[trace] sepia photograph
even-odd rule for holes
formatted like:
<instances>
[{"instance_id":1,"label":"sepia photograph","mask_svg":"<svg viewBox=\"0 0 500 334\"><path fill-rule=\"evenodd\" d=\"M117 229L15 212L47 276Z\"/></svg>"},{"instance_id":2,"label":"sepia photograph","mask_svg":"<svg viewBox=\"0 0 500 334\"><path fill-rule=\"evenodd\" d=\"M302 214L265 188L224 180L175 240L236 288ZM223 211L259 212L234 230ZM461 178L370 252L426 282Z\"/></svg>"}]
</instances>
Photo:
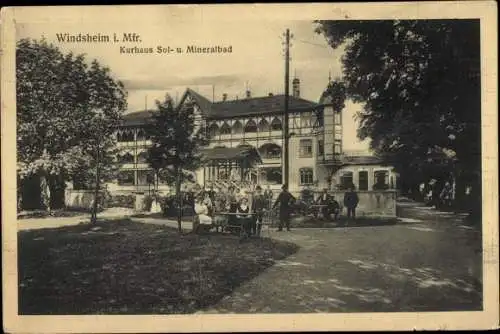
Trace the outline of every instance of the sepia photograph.
<instances>
[{"instance_id":1,"label":"sepia photograph","mask_svg":"<svg viewBox=\"0 0 500 334\"><path fill-rule=\"evenodd\" d=\"M257 16L261 14L284 5L149 6L44 8L37 16L34 8L11 8L2 21L12 18L9 41L12 82L2 77L2 141L13 139L8 160L2 153L2 179L8 179L9 201L2 185L2 205L14 213L7 222L13 235L3 246L15 251L10 286L15 303L4 305L19 319L28 316L181 316L196 322L194 316L244 316L286 315L292 319L309 315L361 316L372 312L372 317L433 314L438 325L440 316L498 312L498 248L498 197L496 142L495 125L483 126L498 115L494 104L485 112L485 94L496 96L496 86L485 93L485 21L476 15L460 17L358 17L352 11L330 3L330 17L312 11L303 15ZM236 13L247 8L250 13L238 20L222 13ZM485 328L498 327L498 313L492 320ZM12 97L7 116L3 101ZM85 331L77 326L59 331ZM497 7L485 1L482 10ZM207 322L199 331L211 331ZM27 331L38 330L31 321ZM252 323L238 330L253 330ZM410 319L405 329L415 329ZM496 76L496 65L487 73Z\"/></svg>"}]
</instances>

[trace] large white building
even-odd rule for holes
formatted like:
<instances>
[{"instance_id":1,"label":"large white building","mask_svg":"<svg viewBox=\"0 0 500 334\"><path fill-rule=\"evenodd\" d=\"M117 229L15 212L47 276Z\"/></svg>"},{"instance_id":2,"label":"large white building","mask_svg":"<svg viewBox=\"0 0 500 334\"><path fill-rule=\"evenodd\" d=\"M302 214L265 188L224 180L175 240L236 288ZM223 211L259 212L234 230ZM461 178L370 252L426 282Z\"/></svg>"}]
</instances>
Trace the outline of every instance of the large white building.
<instances>
[{"instance_id":1,"label":"large white building","mask_svg":"<svg viewBox=\"0 0 500 334\"><path fill-rule=\"evenodd\" d=\"M210 142L206 150L208 156L217 156L217 162L208 164L196 172L196 182L201 185L214 184L230 179L253 181L264 187L269 186L273 189L279 189L283 181L283 149L284 95L271 95L253 98L248 90L244 99L229 100L224 95L221 101L213 102L191 89L187 89L177 107L186 112L195 113L197 122L205 126L210 136ZM356 140L354 132L343 132L343 112L335 113L328 97L323 94L317 103L300 98L300 81L296 77L292 83L292 93L289 99L289 190L296 193L305 187L326 188L341 190L352 183L358 191L369 191L375 188L392 189L396 187L396 175L391 167L386 165L368 150L348 150L344 144ZM107 186L109 190L116 193L152 190L154 179L153 173L146 162L147 147L151 144L149 140L146 126L152 115L152 111L145 110L126 114L122 125L117 133L120 154L121 170L117 181ZM239 156L250 150L258 153L257 164L250 170L241 171L236 164ZM168 186L159 181L159 190L163 192L168 190ZM223 165L220 158L228 158Z\"/></svg>"}]
</instances>

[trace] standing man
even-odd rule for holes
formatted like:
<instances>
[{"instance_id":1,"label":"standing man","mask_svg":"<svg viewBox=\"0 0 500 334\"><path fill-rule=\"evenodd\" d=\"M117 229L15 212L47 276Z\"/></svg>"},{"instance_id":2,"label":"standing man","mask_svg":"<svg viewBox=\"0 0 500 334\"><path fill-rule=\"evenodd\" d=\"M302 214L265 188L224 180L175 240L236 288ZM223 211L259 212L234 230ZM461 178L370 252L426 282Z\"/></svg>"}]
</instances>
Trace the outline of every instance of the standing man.
<instances>
[{"instance_id":1,"label":"standing man","mask_svg":"<svg viewBox=\"0 0 500 334\"><path fill-rule=\"evenodd\" d=\"M209 185L208 190L205 192L208 193L209 196L211 201L213 202L211 203L215 202L215 196L216 198L215 194L217 193L215 193L213 185Z\"/></svg>"},{"instance_id":2,"label":"standing man","mask_svg":"<svg viewBox=\"0 0 500 334\"><path fill-rule=\"evenodd\" d=\"M346 193L345 192L344 199L344 205L347 209L347 216L348 220L350 220L352 216L353 221L355 218L355 214L356 208L359 202L359 199L357 194L354 189L354 185L351 185Z\"/></svg>"},{"instance_id":3,"label":"standing man","mask_svg":"<svg viewBox=\"0 0 500 334\"><path fill-rule=\"evenodd\" d=\"M295 201L295 197L288 192L288 187L285 183L282 187L282 192L280 193L273 206L274 210L279 203L279 207L280 205L279 212L279 227L278 231L283 231L283 225L286 225L287 231L290 231L290 223L291 207L294 201Z\"/></svg>"},{"instance_id":4,"label":"standing man","mask_svg":"<svg viewBox=\"0 0 500 334\"><path fill-rule=\"evenodd\" d=\"M261 188L258 184L255 190L255 194L253 197L253 201L252 206L253 210L256 214L253 220L252 229L252 234L259 236L261 232L263 219L263 215L264 211L267 207L267 201L265 197L261 192Z\"/></svg>"},{"instance_id":5,"label":"standing man","mask_svg":"<svg viewBox=\"0 0 500 334\"><path fill-rule=\"evenodd\" d=\"M264 193L264 196L267 201L268 205L267 207L270 208L271 206L272 201L273 197L273 193L268 184L267 188Z\"/></svg>"}]
</instances>

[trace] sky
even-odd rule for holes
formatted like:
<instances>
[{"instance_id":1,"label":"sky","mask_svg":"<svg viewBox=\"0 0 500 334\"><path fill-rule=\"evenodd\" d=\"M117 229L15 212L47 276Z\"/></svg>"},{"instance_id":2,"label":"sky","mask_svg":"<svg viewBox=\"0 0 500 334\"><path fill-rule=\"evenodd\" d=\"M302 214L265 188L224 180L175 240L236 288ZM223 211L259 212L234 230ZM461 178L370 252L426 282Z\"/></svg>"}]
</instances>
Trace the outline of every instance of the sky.
<instances>
[{"instance_id":1,"label":"sky","mask_svg":"<svg viewBox=\"0 0 500 334\"><path fill-rule=\"evenodd\" d=\"M188 86L208 98L220 102L223 93L228 93L228 99L244 98L247 86L253 96L265 96L271 93L284 94L284 32L288 28L293 36L291 42L290 80L297 76L301 82L301 97L316 102L327 85L329 74L334 78L341 76L341 62L342 50L333 50L327 43L324 36L314 33L315 23L307 20L234 20L217 20L199 15L177 15L171 12L167 15L160 10L148 13L146 18L139 11L136 17L111 18L106 21L77 16L64 20L33 20L16 23L17 39L28 37L35 39L43 38L57 46L64 52L85 53L89 61L95 58L102 64L110 68L113 76L123 82L128 92L128 112L142 110L146 107L153 108L156 100L162 100L168 92L177 101ZM189 45L204 46L232 46L232 54L120 54L120 46L133 47L180 47L184 49ZM80 34L97 34L121 37L125 33L134 33L140 36L141 43L60 43L57 38L57 33ZM359 106L348 103L343 131L355 134L356 126L353 117Z\"/></svg>"}]
</instances>

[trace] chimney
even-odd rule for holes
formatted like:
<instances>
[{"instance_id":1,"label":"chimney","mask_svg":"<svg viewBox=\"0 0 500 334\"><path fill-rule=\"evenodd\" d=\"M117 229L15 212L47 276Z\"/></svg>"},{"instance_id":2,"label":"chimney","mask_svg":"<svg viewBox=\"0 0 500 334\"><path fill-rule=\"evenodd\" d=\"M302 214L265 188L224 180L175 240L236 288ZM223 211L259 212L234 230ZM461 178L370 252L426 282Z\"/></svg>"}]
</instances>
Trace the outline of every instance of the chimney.
<instances>
[{"instance_id":1,"label":"chimney","mask_svg":"<svg viewBox=\"0 0 500 334\"><path fill-rule=\"evenodd\" d=\"M250 90L246 90L246 98L251 98L251 91Z\"/></svg>"},{"instance_id":2,"label":"chimney","mask_svg":"<svg viewBox=\"0 0 500 334\"><path fill-rule=\"evenodd\" d=\"M293 97L298 98L300 97L300 80L296 77L295 77L292 82L292 93Z\"/></svg>"},{"instance_id":3,"label":"chimney","mask_svg":"<svg viewBox=\"0 0 500 334\"><path fill-rule=\"evenodd\" d=\"M222 96L222 101L226 101L228 96L227 92L226 94L225 92Z\"/></svg>"}]
</instances>

